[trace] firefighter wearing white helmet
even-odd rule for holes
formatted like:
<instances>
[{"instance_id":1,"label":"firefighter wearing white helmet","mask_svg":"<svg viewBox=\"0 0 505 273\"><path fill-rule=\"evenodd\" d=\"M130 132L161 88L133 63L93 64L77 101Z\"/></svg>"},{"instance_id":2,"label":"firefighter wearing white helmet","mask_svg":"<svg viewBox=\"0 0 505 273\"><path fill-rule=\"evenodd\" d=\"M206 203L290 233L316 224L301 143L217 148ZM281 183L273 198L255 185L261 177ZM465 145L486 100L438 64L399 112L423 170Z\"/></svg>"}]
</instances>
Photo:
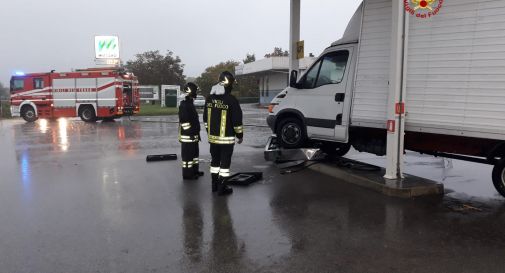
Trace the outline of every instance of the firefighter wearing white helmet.
<instances>
[{"instance_id":1,"label":"firefighter wearing white helmet","mask_svg":"<svg viewBox=\"0 0 505 273\"><path fill-rule=\"evenodd\" d=\"M206 101L203 117L210 145L210 151L212 159L210 170L212 178L212 191L222 195L230 194L234 191L227 185L226 181L230 174L230 170L231 160L236 139L240 145L243 140L242 110L238 101L231 93L235 79L231 72L225 71L220 74L218 83L212 87L210 95Z\"/></svg>"},{"instance_id":2,"label":"firefighter wearing white helmet","mask_svg":"<svg viewBox=\"0 0 505 273\"><path fill-rule=\"evenodd\" d=\"M184 91L186 95L185 100L181 101L179 108L179 140L181 144L182 172L183 179L190 180L196 179L201 176L203 176L203 172L199 172L199 146L198 142L200 141L200 125L197 111L194 105L194 100L197 96L198 88L196 84L190 82L186 84Z\"/></svg>"}]
</instances>

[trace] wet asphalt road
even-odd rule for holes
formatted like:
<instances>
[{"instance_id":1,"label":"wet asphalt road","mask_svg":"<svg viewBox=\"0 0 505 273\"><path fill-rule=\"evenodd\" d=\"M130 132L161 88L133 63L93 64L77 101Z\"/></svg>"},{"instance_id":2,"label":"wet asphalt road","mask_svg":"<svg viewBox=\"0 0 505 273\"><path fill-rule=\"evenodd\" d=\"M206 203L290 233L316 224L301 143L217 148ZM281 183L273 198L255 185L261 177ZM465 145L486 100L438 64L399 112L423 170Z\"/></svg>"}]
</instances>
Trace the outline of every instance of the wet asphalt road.
<instances>
[{"instance_id":1,"label":"wet asphalt road","mask_svg":"<svg viewBox=\"0 0 505 273\"><path fill-rule=\"evenodd\" d=\"M235 194L226 198L211 195L208 168L209 155L207 143L201 143L202 167L207 175L198 181L182 182L179 162L145 163L147 154L178 153L177 131L174 117L107 123L86 124L78 120L39 121L32 125L19 120L0 121L0 272L300 272L505 272L505 201L493 191L487 167L454 160L452 168L440 160L409 154L407 165L411 173L447 182L449 194L442 198L426 198L411 200L394 199L306 170L292 175L281 175L275 166L263 161L263 146L270 132L267 128L247 126L245 144L236 147L231 171L263 171L265 180L246 188L235 187ZM247 124L264 124L264 113L245 106ZM350 157L381 164L382 159L364 154L351 154Z\"/></svg>"}]
</instances>

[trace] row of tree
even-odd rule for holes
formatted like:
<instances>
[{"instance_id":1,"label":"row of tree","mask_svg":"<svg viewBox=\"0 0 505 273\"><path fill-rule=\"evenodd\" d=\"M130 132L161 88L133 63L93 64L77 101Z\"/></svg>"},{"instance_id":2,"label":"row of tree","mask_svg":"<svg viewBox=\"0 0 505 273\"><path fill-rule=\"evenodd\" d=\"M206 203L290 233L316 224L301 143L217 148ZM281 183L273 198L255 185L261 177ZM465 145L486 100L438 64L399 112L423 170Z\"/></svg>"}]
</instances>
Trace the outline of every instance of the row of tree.
<instances>
[{"instance_id":1,"label":"row of tree","mask_svg":"<svg viewBox=\"0 0 505 273\"><path fill-rule=\"evenodd\" d=\"M137 76L141 85L151 85L174 84L183 86L187 80L183 73L184 71L184 65L179 56L175 56L172 51L168 51L164 55L157 50L155 51L149 51L136 55L134 59L129 61L125 65L126 68ZM204 95L208 95L212 86L216 84L218 77L221 72L226 70L235 73L235 67L241 64L237 61L229 60L206 68L204 72L198 77L195 80ZM237 79L237 83L234 89L235 94L242 97L258 97L258 79L253 76L242 76ZM273 51L264 56L267 58L278 56L288 56L288 52L279 47L275 47ZM254 62L256 59L255 54L249 54L241 61L244 63Z\"/></svg>"},{"instance_id":2,"label":"row of tree","mask_svg":"<svg viewBox=\"0 0 505 273\"><path fill-rule=\"evenodd\" d=\"M134 73L138 77L140 84L147 85L175 84L182 85L185 83L185 77L183 73L184 66L179 56L174 56L173 52L169 51L163 56L158 50L154 51L149 51L136 55L134 60L128 61L125 66L128 70Z\"/></svg>"}]
</instances>

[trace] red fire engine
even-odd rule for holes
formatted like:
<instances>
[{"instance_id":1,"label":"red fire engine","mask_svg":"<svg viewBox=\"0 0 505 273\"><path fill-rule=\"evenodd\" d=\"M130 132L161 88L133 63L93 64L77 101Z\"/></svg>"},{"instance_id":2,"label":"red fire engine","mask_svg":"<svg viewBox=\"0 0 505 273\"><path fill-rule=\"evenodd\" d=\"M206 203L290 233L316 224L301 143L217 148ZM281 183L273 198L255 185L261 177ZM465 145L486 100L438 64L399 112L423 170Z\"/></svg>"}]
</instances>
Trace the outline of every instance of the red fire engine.
<instances>
[{"instance_id":1,"label":"red fire engine","mask_svg":"<svg viewBox=\"0 0 505 273\"><path fill-rule=\"evenodd\" d=\"M20 116L29 123L41 118L80 117L83 121L90 122L117 118L125 115L132 115L138 113L140 109L140 98L137 78L132 74L117 68L94 68L62 73L63 72L37 73L13 76L10 83L11 99L11 112L13 116Z\"/></svg>"}]
</instances>

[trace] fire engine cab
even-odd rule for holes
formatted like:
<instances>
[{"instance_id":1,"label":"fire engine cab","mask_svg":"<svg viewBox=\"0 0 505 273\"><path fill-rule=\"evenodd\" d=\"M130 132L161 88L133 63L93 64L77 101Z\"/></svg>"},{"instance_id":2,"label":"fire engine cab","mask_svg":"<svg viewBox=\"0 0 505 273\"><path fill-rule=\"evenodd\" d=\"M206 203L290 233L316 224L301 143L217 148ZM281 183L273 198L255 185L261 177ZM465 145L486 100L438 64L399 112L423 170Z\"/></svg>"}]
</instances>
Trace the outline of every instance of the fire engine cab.
<instances>
[{"instance_id":1,"label":"fire engine cab","mask_svg":"<svg viewBox=\"0 0 505 273\"><path fill-rule=\"evenodd\" d=\"M126 115L133 115L139 112L140 106L139 84L137 78L132 74L118 68L93 68L77 70L73 72L63 72L35 73L23 75L16 75L12 77L10 82L11 102L11 112L13 116L21 116L26 122L33 122L39 118L79 117L86 122L93 122L97 120L111 120Z\"/></svg>"}]
</instances>

